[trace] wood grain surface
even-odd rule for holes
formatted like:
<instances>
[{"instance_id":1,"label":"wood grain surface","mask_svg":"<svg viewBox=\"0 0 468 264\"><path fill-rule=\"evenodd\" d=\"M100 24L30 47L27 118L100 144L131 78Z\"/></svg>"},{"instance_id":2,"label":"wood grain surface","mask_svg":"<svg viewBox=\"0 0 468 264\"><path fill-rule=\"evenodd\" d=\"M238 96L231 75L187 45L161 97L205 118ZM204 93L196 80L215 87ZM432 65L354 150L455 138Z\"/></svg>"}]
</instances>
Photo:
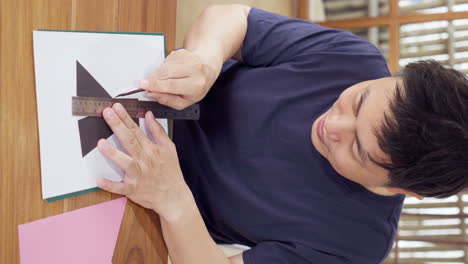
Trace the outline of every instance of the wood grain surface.
<instances>
[{"instance_id":1,"label":"wood grain surface","mask_svg":"<svg viewBox=\"0 0 468 264\"><path fill-rule=\"evenodd\" d=\"M175 33L176 0L4 0L0 0L0 263L19 263L19 253L17 225L117 198L118 196L101 191L49 203L41 199L41 192L39 146L35 92L32 38L32 30L38 29L152 32L162 32L166 34L166 46L168 50L174 49ZM125 211L113 263L167 263L167 250L164 244L157 215L134 204L129 201Z\"/></svg>"}]
</instances>

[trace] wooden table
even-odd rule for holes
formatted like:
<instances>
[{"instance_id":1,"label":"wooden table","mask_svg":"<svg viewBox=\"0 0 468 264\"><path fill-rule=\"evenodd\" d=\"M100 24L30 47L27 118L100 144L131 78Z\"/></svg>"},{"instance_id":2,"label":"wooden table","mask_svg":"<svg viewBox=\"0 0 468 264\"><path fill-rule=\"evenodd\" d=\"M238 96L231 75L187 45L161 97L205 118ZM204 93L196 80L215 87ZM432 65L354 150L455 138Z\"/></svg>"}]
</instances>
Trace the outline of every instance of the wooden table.
<instances>
[{"instance_id":1,"label":"wooden table","mask_svg":"<svg viewBox=\"0 0 468 264\"><path fill-rule=\"evenodd\" d=\"M39 148L35 90L32 39L32 30L39 29L110 31L165 32L168 50L174 49L175 35L176 0L0 0L0 185L0 263L19 263L19 253L17 225L117 198L118 196L101 191L50 203L44 201L41 196ZM114 257L114 263L167 263L167 251L162 238L158 217L153 213L128 202L119 235Z\"/></svg>"}]
</instances>

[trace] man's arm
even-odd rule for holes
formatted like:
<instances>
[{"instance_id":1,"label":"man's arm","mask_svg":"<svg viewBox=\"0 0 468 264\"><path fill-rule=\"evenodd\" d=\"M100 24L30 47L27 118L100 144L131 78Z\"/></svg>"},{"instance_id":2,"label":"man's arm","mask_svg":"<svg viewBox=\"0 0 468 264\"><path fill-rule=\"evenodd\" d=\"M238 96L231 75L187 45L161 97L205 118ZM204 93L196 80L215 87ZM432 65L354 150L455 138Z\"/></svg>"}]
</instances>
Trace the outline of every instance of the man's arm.
<instances>
[{"instance_id":1,"label":"man's arm","mask_svg":"<svg viewBox=\"0 0 468 264\"><path fill-rule=\"evenodd\" d=\"M184 43L184 48L189 51L195 53L201 60L206 65L210 68L210 87L219 75L223 63L227 60L232 57L242 62L241 51L241 47L245 37L247 29L247 18L251 7L240 5L216 5L207 8L192 26L186 35ZM190 205L180 214L175 219L169 219L161 218L162 229L165 241L173 264L184 264L188 263L203 264L243 264L241 253L228 259L221 249L219 249L209 234L195 202L192 200Z\"/></svg>"},{"instance_id":2,"label":"man's arm","mask_svg":"<svg viewBox=\"0 0 468 264\"><path fill-rule=\"evenodd\" d=\"M103 113L104 119L119 139L126 152L120 150L105 139L101 139L98 143L98 149L108 158L125 171L125 176L122 181L116 182L103 178L97 179L97 185L107 191L123 195L142 206L153 210L160 215L163 234L171 258L174 264L231 264L231 262L217 246L209 234L189 188L185 183L179 163L176 147L162 127L151 112L145 113L145 124L151 136L150 140L131 118L121 104L117 103L110 107L106 108Z\"/></svg>"},{"instance_id":3,"label":"man's arm","mask_svg":"<svg viewBox=\"0 0 468 264\"><path fill-rule=\"evenodd\" d=\"M184 49L173 51L165 60L161 67L157 70L146 80L141 83L139 87L148 91L147 95L162 104L178 109L182 109L204 98L219 75L224 62L232 57L242 62L241 47L247 32L247 23L250 7L242 5L214 5L205 9L198 19L191 27L185 38Z\"/></svg>"},{"instance_id":4,"label":"man's arm","mask_svg":"<svg viewBox=\"0 0 468 264\"><path fill-rule=\"evenodd\" d=\"M251 7L240 5L214 5L205 9L197 21L192 25L185 38L184 43L184 48L194 52L197 54L210 65L216 66L220 69L225 61L232 57L242 62L241 47L247 31L247 18Z\"/></svg>"},{"instance_id":5,"label":"man's arm","mask_svg":"<svg viewBox=\"0 0 468 264\"><path fill-rule=\"evenodd\" d=\"M173 264L243 264L242 256L233 257L232 262L216 244L209 234L191 192L183 179L176 153L176 148L150 113L146 114L145 121L154 141L153 143L145 136L130 118L119 103L104 111L104 117L129 154L121 152L105 140L101 140L98 146L103 153L127 172L124 182L114 182L104 179L98 180L98 186L108 191L125 195L142 206L153 209L160 215L163 234ZM228 5L224 6L214 6L207 8L188 32L185 42L185 49L173 52L146 83L147 90L154 93L160 103L181 108L203 98L220 73L223 62L233 56L240 60L240 49L247 31L247 18L251 8L241 5Z\"/></svg>"},{"instance_id":6,"label":"man's arm","mask_svg":"<svg viewBox=\"0 0 468 264\"><path fill-rule=\"evenodd\" d=\"M173 264L243 264L242 255L240 254L228 258L220 248L218 247L209 234L197 207L193 201L192 204L182 212L176 218L168 219L161 217L161 223L163 235L169 252L169 255Z\"/></svg>"},{"instance_id":7,"label":"man's arm","mask_svg":"<svg viewBox=\"0 0 468 264\"><path fill-rule=\"evenodd\" d=\"M240 50L242 44L247 30L247 17L251 7L241 5L217 5L206 8L197 21L191 27L185 38L184 45L185 49L198 55L202 62L209 67L211 76L209 78L213 82L218 77L223 63L232 57L242 61ZM192 200L190 205L179 215L173 219L160 218L164 237L171 259L174 264L196 263L211 264L227 264L231 262L217 246L209 234L204 222L194 201ZM232 263L239 264L243 263L241 255L234 257Z\"/></svg>"}]
</instances>

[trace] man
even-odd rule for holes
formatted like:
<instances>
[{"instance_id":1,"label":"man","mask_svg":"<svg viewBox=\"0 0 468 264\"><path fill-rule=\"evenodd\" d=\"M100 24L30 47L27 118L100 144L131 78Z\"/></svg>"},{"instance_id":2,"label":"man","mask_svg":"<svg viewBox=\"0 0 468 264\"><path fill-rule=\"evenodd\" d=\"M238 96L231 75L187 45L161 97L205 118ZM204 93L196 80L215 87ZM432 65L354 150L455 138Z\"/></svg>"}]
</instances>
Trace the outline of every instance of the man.
<instances>
[{"instance_id":1,"label":"man","mask_svg":"<svg viewBox=\"0 0 468 264\"><path fill-rule=\"evenodd\" d=\"M105 110L104 117L128 153L121 152L103 139L97 145L104 154L127 172L123 183L99 179L98 186L111 192L122 194L160 214L163 233L173 263L244 263L248 264L297 263L379 263L388 255L394 238L405 194L420 198L424 196L447 197L467 187L468 160L465 154L468 147L468 84L464 75L429 61L411 64L398 77L391 77L384 59L374 46L348 32L325 28L309 22L292 19L241 5L212 6L205 10L186 36L183 49L171 53L160 68L147 80L141 81L141 87L148 91L148 96L163 104L180 109L200 100L202 118L198 121L174 121L174 145L150 113L144 118L152 139L148 139L119 104ZM228 259L214 242L243 244L252 248Z\"/></svg>"}]
</instances>

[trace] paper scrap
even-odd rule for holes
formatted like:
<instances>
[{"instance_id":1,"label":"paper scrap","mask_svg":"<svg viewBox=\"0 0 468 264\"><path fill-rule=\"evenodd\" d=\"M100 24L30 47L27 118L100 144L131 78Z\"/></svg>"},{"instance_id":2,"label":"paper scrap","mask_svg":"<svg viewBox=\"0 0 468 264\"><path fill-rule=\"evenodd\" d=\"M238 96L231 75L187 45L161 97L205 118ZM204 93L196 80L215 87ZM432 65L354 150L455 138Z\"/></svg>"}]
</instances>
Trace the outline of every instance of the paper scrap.
<instances>
[{"instance_id":1,"label":"paper scrap","mask_svg":"<svg viewBox=\"0 0 468 264\"><path fill-rule=\"evenodd\" d=\"M126 197L121 198L50 217L24 224L18 226L19 236L20 260L20 264L61 264L65 263L70 264L80 264L84 263L91 264L111 263L127 200Z\"/></svg>"}]
</instances>

